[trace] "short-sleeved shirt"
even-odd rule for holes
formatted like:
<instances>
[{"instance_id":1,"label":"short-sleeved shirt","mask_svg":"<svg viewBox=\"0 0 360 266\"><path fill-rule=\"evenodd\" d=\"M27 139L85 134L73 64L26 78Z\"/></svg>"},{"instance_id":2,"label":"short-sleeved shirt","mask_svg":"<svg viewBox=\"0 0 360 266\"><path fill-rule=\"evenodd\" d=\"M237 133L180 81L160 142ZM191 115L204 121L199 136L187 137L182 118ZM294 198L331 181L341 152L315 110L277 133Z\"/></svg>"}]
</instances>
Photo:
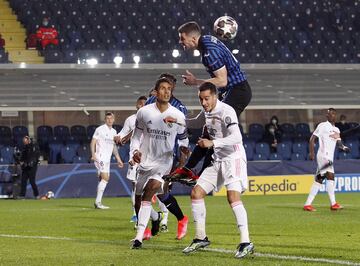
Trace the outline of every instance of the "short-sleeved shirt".
<instances>
[{"instance_id":1,"label":"short-sleeved shirt","mask_svg":"<svg viewBox=\"0 0 360 266\"><path fill-rule=\"evenodd\" d=\"M116 134L116 130L112 128L109 128L105 123L104 125L97 127L94 133L93 138L96 139L96 144L95 151L96 159L105 162L103 163L109 162L111 161L111 157L113 152L114 145L114 137Z\"/></svg>"},{"instance_id":2,"label":"short-sleeved shirt","mask_svg":"<svg viewBox=\"0 0 360 266\"><path fill-rule=\"evenodd\" d=\"M211 77L215 77L214 72L225 66L227 71L227 86L223 88L219 88L220 92L230 89L236 85L246 80L247 80L245 72L241 70L240 65L238 61L231 52L220 40L213 36L209 35L202 35L199 40L199 49L201 53L201 58L202 62L205 67L207 72L209 73Z\"/></svg>"},{"instance_id":3,"label":"short-sleeved shirt","mask_svg":"<svg viewBox=\"0 0 360 266\"><path fill-rule=\"evenodd\" d=\"M134 114L130 116L125 120L123 127L119 133L116 135L119 136L122 138L126 136L132 131L134 130L135 126L136 118L136 114Z\"/></svg>"},{"instance_id":4,"label":"short-sleeved shirt","mask_svg":"<svg viewBox=\"0 0 360 266\"><path fill-rule=\"evenodd\" d=\"M320 156L327 159L332 161L333 160L336 143L339 139L335 139L329 136L334 133L340 133L340 131L337 127L333 125L328 121L319 124L313 133L319 140L319 148L317 154L318 158Z\"/></svg>"},{"instance_id":5,"label":"short-sleeved shirt","mask_svg":"<svg viewBox=\"0 0 360 266\"><path fill-rule=\"evenodd\" d=\"M174 147L176 138L183 140L187 139L186 128L175 123L166 123L162 120L166 117L170 116L177 119L181 124L185 125L185 115L170 104L169 107L166 111L160 112L155 103L144 106L138 110L136 121L136 130L142 130L142 139L139 148L131 146L131 150L139 149L142 154L140 165L141 169L151 169L158 166L160 164L172 164ZM133 145L132 141L131 145Z\"/></svg>"},{"instance_id":6,"label":"short-sleeved shirt","mask_svg":"<svg viewBox=\"0 0 360 266\"><path fill-rule=\"evenodd\" d=\"M229 105L218 100L217 101L215 108L209 112L204 112L205 116L206 124L207 129L211 140L215 140L224 138L230 135L229 127L236 126L240 132L240 130L238 127L238 119L235 110ZM246 158L246 156L242 141L242 137L240 133L240 137L237 144L231 145L226 145L218 148L214 142L214 152L213 156L214 160L218 161L222 161L230 159L242 158Z\"/></svg>"}]
</instances>

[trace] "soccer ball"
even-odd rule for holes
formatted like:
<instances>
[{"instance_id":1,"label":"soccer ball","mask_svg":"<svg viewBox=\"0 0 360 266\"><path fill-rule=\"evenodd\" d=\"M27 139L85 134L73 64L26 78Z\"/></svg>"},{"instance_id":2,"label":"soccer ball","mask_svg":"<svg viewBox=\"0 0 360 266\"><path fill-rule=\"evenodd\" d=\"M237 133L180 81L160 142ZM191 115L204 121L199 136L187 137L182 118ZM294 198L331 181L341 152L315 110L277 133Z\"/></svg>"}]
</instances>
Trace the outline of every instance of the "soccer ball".
<instances>
[{"instance_id":1,"label":"soccer ball","mask_svg":"<svg viewBox=\"0 0 360 266\"><path fill-rule=\"evenodd\" d=\"M238 25L234 18L233 18L229 16L222 16L217 19L214 23L213 29L216 36L222 40L229 40L234 39L237 33L238 29Z\"/></svg>"},{"instance_id":2,"label":"soccer ball","mask_svg":"<svg viewBox=\"0 0 360 266\"><path fill-rule=\"evenodd\" d=\"M50 191L49 190L46 194L46 198L49 199L54 198L55 194L54 196L54 192Z\"/></svg>"}]
</instances>

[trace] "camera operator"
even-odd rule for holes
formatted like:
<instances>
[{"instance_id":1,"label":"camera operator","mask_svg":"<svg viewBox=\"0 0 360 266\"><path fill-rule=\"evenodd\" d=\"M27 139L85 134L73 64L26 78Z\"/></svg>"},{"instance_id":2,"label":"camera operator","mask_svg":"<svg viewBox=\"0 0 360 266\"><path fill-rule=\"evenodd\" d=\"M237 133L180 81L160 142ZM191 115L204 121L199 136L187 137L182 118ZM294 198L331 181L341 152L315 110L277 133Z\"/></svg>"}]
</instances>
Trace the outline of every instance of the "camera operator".
<instances>
[{"instance_id":1,"label":"camera operator","mask_svg":"<svg viewBox=\"0 0 360 266\"><path fill-rule=\"evenodd\" d=\"M22 148L20 160L22 171L21 185L21 189L20 196L25 198L27 182L29 178L29 180L33 190L34 197L37 198L39 197L39 194L37 186L35 182L37 168L39 161L40 153L38 145L34 143L30 137L26 136L23 139L24 148Z\"/></svg>"}]
</instances>

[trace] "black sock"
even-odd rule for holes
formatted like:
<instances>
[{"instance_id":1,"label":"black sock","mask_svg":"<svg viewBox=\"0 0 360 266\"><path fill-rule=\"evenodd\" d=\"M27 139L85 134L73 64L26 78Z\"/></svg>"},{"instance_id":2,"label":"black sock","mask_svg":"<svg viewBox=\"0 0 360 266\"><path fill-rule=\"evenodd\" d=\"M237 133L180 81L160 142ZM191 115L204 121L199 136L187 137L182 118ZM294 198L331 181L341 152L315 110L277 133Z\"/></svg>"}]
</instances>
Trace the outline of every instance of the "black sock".
<instances>
[{"instance_id":1,"label":"black sock","mask_svg":"<svg viewBox=\"0 0 360 266\"><path fill-rule=\"evenodd\" d=\"M176 217L178 221L183 219L184 217L183 213L178 204L177 200L169 193L160 198L161 202L165 204L166 208Z\"/></svg>"}]
</instances>

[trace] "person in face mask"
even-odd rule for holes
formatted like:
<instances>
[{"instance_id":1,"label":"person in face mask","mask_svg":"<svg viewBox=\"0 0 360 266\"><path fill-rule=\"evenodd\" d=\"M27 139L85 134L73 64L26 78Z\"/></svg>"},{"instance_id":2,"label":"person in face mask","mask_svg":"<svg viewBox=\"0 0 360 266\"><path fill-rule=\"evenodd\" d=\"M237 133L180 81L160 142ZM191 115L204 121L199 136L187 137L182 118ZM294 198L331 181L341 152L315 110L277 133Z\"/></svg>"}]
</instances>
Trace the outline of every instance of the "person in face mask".
<instances>
[{"instance_id":1,"label":"person in face mask","mask_svg":"<svg viewBox=\"0 0 360 266\"><path fill-rule=\"evenodd\" d=\"M36 34L39 44L40 48L38 49L43 50L49 45L55 45L57 46L59 42L58 37L58 33L54 26L50 24L50 19L48 18L44 18L42 22L42 25L37 29Z\"/></svg>"},{"instance_id":2,"label":"person in face mask","mask_svg":"<svg viewBox=\"0 0 360 266\"><path fill-rule=\"evenodd\" d=\"M340 121L335 123L335 126L339 128L340 132L343 132L349 129L350 129L350 125L346 120L346 116L342 114L340 117Z\"/></svg>"},{"instance_id":3,"label":"person in face mask","mask_svg":"<svg viewBox=\"0 0 360 266\"><path fill-rule=\"evenodd\" d=\"M307 32L309 31L313 31L315 28L316 21L313 12L310 8L306 8L305 12L300 13L299 17L298 22L300 29Z\"/></svg>"},{"instance_id":4,"label":"person in face mask","mask_svg":"<svg viewBox=\"0 0 360 266\"><path fill-rule=\"evenodd\" d=\"M263 141L269 144L272 153L277 151L277 144L281 142L281 140L282 132L281 132L278 118L276 116L272 116L270 120L270 123L265 126L265 130L266 130L264 134Z\"/></svg>"}]
</instances>

